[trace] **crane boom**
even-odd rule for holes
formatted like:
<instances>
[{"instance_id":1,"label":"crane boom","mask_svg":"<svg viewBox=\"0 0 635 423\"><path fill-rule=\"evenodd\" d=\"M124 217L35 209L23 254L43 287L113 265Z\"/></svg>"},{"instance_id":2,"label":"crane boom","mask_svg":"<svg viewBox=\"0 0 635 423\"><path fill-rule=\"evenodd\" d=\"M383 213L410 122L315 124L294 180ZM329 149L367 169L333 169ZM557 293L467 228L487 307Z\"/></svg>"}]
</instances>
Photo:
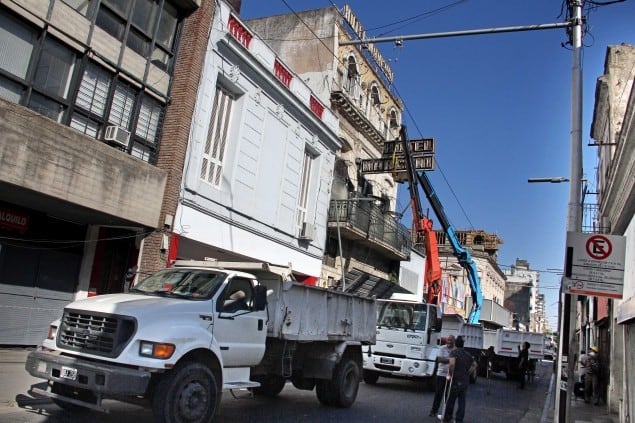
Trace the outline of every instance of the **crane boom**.
<instances>
[{"instance_id":1,"label":"crane boom","mask_svg":"<svg viewBox=\"0 0 635 423\"><path fill-rule=\"evenodd\" d=\"M479 275L474 261L469 251L461 245L456 234L445 213L442 205L427 176L424 171L418 172L414 169L409 148L406 130L402 125L401 133L402 141L404 144L404 151L409 183L409 189L415 217L416 230L424 230L425 219L427 220L423 214L417 187L417 183L420 184L426 197L445 233L450 242L453 252L459 263L466 271L470 286L473 303L472 308L468 317L468 323L477 324L479 320L483 299Z\"/></svg>"}]
</instances>

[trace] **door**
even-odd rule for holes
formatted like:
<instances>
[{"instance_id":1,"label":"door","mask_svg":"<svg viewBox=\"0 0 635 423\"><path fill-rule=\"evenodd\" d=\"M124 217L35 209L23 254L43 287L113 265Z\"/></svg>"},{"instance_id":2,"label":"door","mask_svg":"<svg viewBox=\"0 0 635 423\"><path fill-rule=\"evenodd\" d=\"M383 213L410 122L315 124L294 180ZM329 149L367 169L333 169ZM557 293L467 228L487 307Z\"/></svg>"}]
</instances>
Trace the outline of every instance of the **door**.
<instances>
[{"instance_id":1,"label":"door","mask_svg":"<svg viewBox=\"0 0 635 423\"><path fill-rule=\"evenodd\" d=\"M249 279L238 277L234 277L228 281L216 304L216 316L213 329L215 339L220 346L224 367L244 367L259 364L264 354L267 330L266 321L266 311L254 311L253 307L254 295L254 282Z\"/></svg>"}]
</instances>

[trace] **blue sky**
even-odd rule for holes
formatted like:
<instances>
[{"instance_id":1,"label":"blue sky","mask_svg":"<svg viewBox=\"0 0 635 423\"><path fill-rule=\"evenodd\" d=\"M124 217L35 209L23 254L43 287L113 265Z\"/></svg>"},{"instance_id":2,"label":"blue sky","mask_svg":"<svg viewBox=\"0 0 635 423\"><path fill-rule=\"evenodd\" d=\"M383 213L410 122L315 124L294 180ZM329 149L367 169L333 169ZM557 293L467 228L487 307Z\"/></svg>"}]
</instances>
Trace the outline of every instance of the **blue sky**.
<instances>
[{"instance_id":1,"label":"blue sky","mask_svg":"<svg viewBox=\"0 0 635 423\"><path fill-rule=\"evenodd\" d=\"M395 72L395 88L407 107L404 118L410 138L433 137L436 141L436 169L428 174L451 222L456 229L480 229L497 234L504 242L499 249L498 264L508 269L518 258L529 261L532 269L541 271L541 290L546 296L547 317L556 329L559 274L550 270L563 268L569 184L528 184L528 177L570 176L570 119L572 52L561 45L568 40L564 29L407 41L399 49L392 43L376 44ZM347 2L366 29L368 37L407 35L563 22L560 0L449 0L405 1L351 0ZM586 15L588 32L584 36L583 65L583 138L584 176L590 181L589 191L595 192L596 147L589 147L596 79L603 74L606 46L624 43L635 44L635 0L598 7ZM325 0L243 0L241 15L245 19L327 7L334 4L341 8L345 2ZM405 211L408 200L407 190L401 189L397 211Z\"/></svg>"}]
</instances>

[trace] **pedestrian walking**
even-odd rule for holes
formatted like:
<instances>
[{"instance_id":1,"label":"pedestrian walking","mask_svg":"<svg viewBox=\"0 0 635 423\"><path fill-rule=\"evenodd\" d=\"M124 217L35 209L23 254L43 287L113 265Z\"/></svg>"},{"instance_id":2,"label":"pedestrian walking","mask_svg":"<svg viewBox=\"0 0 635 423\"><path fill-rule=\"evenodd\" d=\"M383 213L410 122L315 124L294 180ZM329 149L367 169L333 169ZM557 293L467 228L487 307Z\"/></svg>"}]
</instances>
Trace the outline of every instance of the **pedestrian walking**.
<instances>
[{"instance_id":1,"label":"pedestrian walking","mask_svg":"<svg viewBox=\"0 0 635 423\"><path fill-rule=\"evenodd\" d=\"M523 344L523 348L520 350L518 358L518 365L520 381L519 388L524 390L526 378L526 374L529 367L529 353L530 343L526 341Z\"/></svg>"},{"instance_id":2,"label":"pedestrian walking","mask_svg":"<svg viewBox=\"0 0 635 423\"><path fill-rule=\"evenodd\" d=\"M463 422L465 414L466 397L470 376L476 372L477 364L472 355L463 349L464 345L464 339L460 336L455 339L455 349L450 352L448 374L445 379L452 381L443 419L444 422L451 422L454 411L455 402L458 400L458 407L454 418L456 423Z\"/></svg>"},{"instance_id":3,"label":"pedestrian walking","mask_svg":"<svg viewBox=\"0 0 635 423\"><path fill-rule=\"evenodd\" d=\"M429 416L433 417L437 415L441 403L441 399L444 398L444 394L446 386L446 377L448 374L450 352L455 349L455 339L454 335L449 335L446 340L446 344L441 347L437 355L436 362L435 394L432 406L430 411Z\"/></svg>"}]
</instances>

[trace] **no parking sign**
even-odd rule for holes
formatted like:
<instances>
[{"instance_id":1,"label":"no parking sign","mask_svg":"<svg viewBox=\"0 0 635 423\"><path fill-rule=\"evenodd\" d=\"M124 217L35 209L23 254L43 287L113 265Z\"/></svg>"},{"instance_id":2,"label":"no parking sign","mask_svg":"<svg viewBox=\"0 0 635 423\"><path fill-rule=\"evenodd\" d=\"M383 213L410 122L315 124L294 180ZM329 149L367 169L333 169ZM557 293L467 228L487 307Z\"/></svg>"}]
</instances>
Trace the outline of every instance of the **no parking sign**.
<instances>
[{"instance_id":1,"label":"no parking sign","mask_svg":"<svg viewBox=\"0 0 635 423\"><path fill-rule=\"evenodd\" d=\"M595 296L600 296L621 299L623 294L624 267L626 243L626 238L622 236L567 232L567 247L565 268L564 289L566 293Z\"/></svg>"}]
</instances>

